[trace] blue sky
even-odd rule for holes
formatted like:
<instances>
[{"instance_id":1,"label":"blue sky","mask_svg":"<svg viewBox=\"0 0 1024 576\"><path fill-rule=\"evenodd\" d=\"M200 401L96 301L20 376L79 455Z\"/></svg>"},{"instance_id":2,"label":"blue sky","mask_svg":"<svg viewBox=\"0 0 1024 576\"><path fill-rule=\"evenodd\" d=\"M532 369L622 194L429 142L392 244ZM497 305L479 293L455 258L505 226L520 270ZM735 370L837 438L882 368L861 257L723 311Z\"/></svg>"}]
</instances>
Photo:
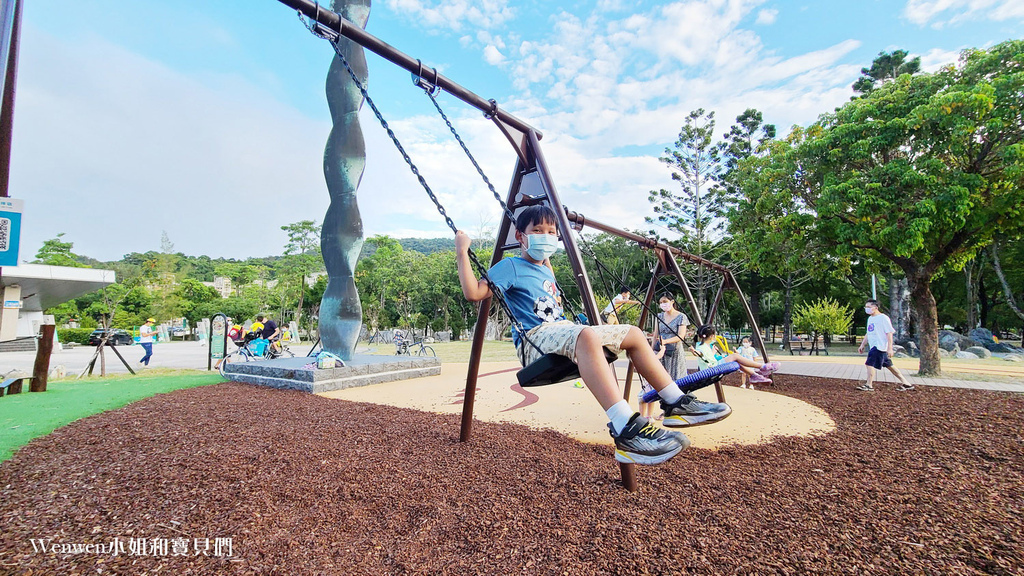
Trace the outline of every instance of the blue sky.
<instances>
[{"instance_id":1,"label":"blue sky","mask_svg":"<svg viewBox=\"0 0 1024 576\"><path fill-rule=\"evenodd\" d=\"M63 231L79 253L110 261L132 251L158 250L164 230L179 252L236 258L281 254L286 238L279 226L305 219L322 220L329 201L322 170L323 147L331 126L323 84L333 53L329 45L307 33L292 10L273 0L134 1L91 0L87 2L25 3L12 159L11 196L26 200L21 259L32 259L42 242ZM793 1L747 0L522 2L517 0L376 0L366 29L538 128L564 204L595 219L636 229L650 213L646 192L675 185L658 157L676 138L686 114L699 107L715 111L721 134L746 107L757 108L784 133L847 101L858 72L882 50L905 49L922 58L926 71L955 61L958 51L1024 36L1024 3L1019 0ZM404 71L370 53L370 93L458 225L474 234L497 225L499 209L429 104ZM359 197L366 235L447 237L446 227L365 106L361 117L369 155ZM487 119L448 95L439 98L499 191L504 193L514 165L513 151Z\"/></svg>"}]
</instances>

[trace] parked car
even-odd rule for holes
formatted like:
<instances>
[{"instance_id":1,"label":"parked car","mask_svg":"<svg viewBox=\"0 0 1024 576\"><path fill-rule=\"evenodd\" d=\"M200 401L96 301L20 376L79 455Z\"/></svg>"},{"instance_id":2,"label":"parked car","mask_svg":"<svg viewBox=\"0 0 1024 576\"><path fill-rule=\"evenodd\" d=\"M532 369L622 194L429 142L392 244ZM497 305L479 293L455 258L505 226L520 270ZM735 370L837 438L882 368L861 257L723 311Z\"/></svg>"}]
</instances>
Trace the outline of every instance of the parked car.
<instances>
[{"instance_id":1,"label":"parked car","mask_svg":"<svg viewBox=\"0 0 1024 576\"><path fill-rule=\"evenodd\" d=\"M107 345L132 345L135 341L130 333L122 329L113 329L111 334L107 340ZM89 336L89 345L98 346L106 331L106 329L96 329Z\"/></svg>"}]
</instances>

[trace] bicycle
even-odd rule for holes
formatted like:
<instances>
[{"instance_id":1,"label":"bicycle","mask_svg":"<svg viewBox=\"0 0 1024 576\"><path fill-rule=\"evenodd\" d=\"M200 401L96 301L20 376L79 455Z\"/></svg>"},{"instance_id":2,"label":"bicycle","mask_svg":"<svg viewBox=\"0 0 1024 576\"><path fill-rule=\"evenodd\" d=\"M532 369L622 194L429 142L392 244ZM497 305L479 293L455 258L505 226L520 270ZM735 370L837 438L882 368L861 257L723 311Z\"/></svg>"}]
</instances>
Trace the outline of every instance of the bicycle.
<instances>
[{"instance_id":1,"label":"bicycle","mask_svg":"<svg viewBox=\"0 0 1024 576\"><path fill-rule=\"evenodd\" d=\"M233 340L238 349L224 357L218 365L219 373L224 377L226 365L233 362L245 362L296 356L285 343L279 342L281 351L274 351L268 340L258 337L253 333L249 333L241 340Z\"/></svg>"},{"instance_id":2,"label":"bicycle","mask_svg":"<svg viewBox=\"0 0 1024 576\"><path fill-rule=\"evenodd\" d=\"M396 336L394 340L396 347L396 355L413 355L414 350L417 356L428 356L437 357L433 347L425 345L422 339L411 342L403 337Z\"/></svg>"}]
</instances>

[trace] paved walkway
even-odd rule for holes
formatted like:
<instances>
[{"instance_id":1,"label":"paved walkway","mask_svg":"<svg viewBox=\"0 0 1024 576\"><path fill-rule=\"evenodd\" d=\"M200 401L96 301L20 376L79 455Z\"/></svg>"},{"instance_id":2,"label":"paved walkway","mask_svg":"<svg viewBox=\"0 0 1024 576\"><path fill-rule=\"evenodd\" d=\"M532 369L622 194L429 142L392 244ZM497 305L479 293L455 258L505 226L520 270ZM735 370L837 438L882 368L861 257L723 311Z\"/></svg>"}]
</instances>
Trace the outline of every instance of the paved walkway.
<instances>
[{"instance_id":1,"label":"paved walkway","mask_svg":"<svg viewBox=\"0 0 1024 576\"><path fill-rule=\"evenodd\" d=\"M917 359L897 359L896 364L914 385L939 386L1019 392L1024 393L1024 366L1008 362L1005 366L993 364L943 361L943 367L950 371L961 371L976 374L979 380L928 379L910 376L917 368ZM771 357L783 364L779 373L827 378L835 378L861 381L865 379L864 358L854 356L794 356L779 354ZM189 342L158 344L154 349L153 367L206 369L206 343ZM95 349L90 347L78 347L53 353L50 366L64 365L69 375L78 375L87 364ZM0 352L0 375L15 369L31 372L36 352ZM107 369L109 373L128 373L113 354L107 354ZM136 362L142 353L140 346L118 347L130 362ZM1009 377L1014 381L1008 382L984 381L985 373L994 373ZM304 355L309 349L309 344L298 344L291 347L297 355ZM887 371L883 371L878 381L893 383L898 381ZM617 365L622 367L618 374L625 375L626 361L620 360ZM688 359L687 368L696 370L696 361Z\"/></svg>"},{"instance_id":2,"label":"paved walkway","mask_svg":"<svg viewBox=\"0 0 1024 576\"><path fill-rule=\"evenodd\" d=\"M862 382L866 381L866 370L863 357L840 356L826 357L800 357L785 355L777 355L770 359L780 362L783 366L778 373L816 377L853 380ZM968 380L944 378L923 378L910 375L916 370L917 359L897 361L897 365L908 380L915 385L1005 391L1024 393L1024 367L1019 368L1014 364L1007 362L1007 368L995 367L988 365L971 366L971 372L977 373L983 379L986 369L1013 377L1018 373L1021 377L1015 382L995 382L979 380ZM886 369L876 373L876 383L898 383L897 378ZM696 361L687 361L688 369L696 369ZM962 369L959 363L955 368ZM954 367L945 365L948 369ZM915 368L908 368L909 364Z\"/></svg>"}]
</instances>

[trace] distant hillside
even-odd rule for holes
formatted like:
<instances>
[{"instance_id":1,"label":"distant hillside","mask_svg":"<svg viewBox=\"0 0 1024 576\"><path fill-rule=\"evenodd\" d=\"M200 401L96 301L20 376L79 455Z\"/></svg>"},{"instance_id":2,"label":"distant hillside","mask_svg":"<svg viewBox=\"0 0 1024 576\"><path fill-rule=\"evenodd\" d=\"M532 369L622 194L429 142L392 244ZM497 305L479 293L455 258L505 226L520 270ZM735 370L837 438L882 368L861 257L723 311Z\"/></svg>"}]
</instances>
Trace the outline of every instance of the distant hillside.
<instances>
[{"instance_id":1,"label":"distant hillside","mask_svg":"<svg viewBox=\"0 0 1024 576\"><path fill-rule=\"evenodd\" d=\"M454 237L447 237L443 238L407 238L397 239L405 251L415 251L425 254L429 254L437 252L454 251L455 247Z\"/></svg>"}]
</instances>

